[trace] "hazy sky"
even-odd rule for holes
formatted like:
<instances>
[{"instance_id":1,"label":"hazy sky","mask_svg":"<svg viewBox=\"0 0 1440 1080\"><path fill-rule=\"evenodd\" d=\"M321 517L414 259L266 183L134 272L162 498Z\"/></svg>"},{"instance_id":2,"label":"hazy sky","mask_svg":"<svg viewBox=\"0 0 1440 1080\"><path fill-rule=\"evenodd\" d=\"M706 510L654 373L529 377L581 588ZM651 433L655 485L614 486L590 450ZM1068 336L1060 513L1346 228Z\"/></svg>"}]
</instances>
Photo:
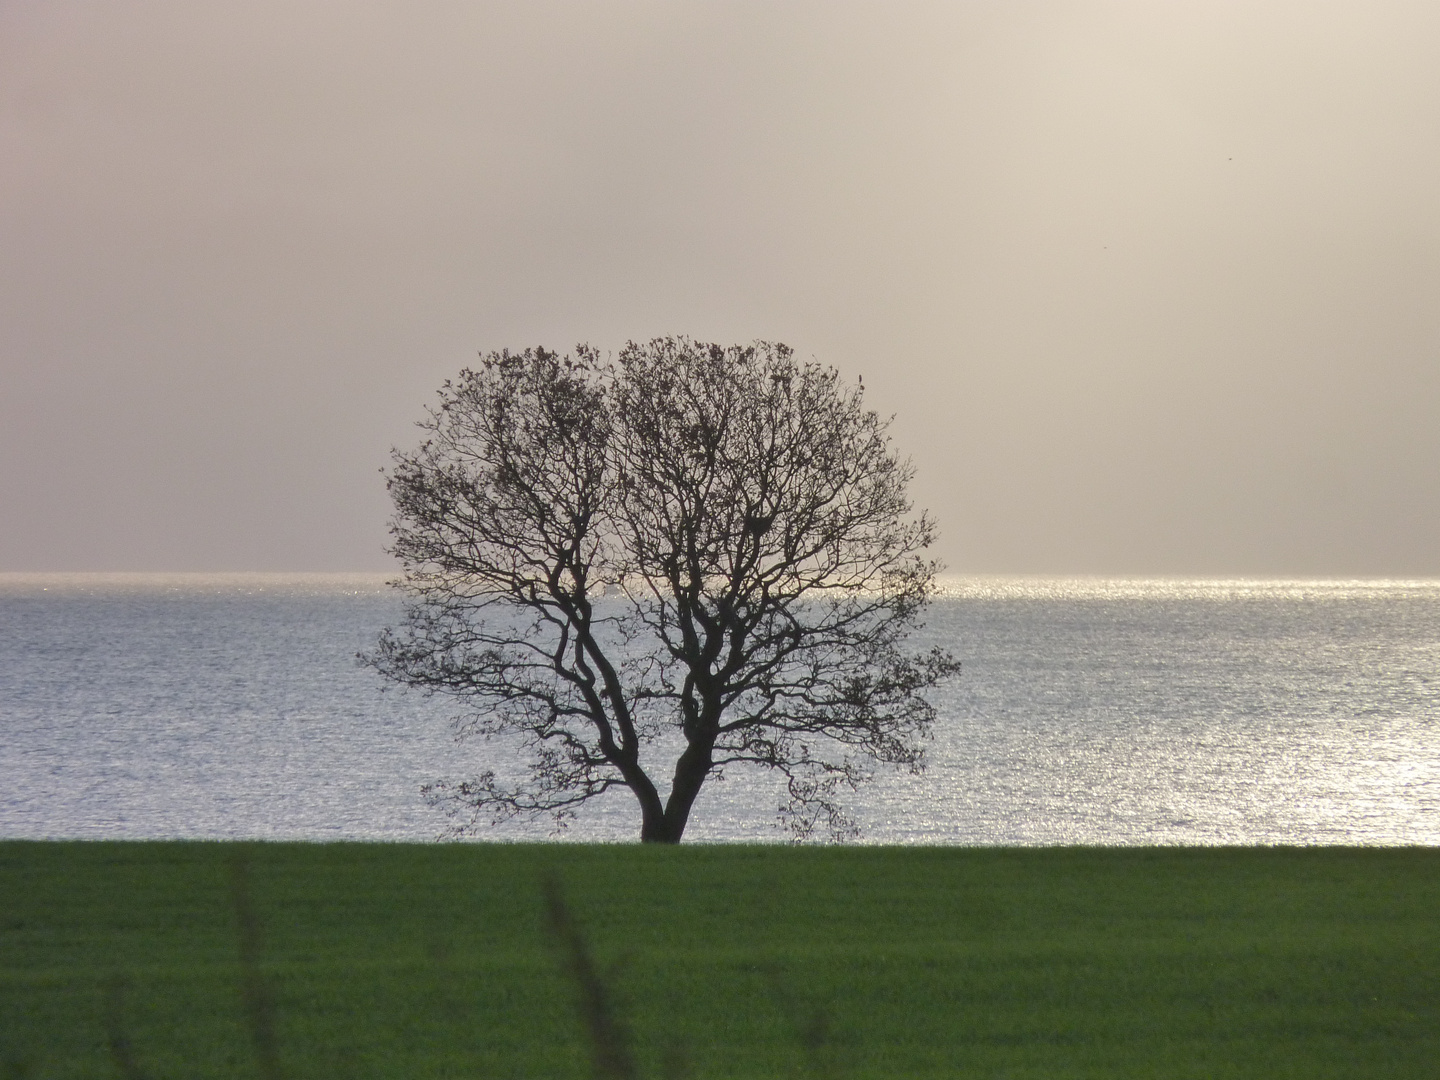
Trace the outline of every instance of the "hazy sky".
<instances>
[{"instance_id":1,"label":"hazy sky","mask_svg":"<svg viewBox=\"0 0 1440 1080\"><path fill-rule=\"evenodd\" d=\"M919 470L914 493L941 521L940 555L954 572L1440 576L1440 4L1424 2L966 3L538 3L0 0L0 570L383 570L388 508L379 471L441 382L486 349L590 341L607 348L668 332L727 342L771 337L858 376Z\"/></svg>"}]
</instances>

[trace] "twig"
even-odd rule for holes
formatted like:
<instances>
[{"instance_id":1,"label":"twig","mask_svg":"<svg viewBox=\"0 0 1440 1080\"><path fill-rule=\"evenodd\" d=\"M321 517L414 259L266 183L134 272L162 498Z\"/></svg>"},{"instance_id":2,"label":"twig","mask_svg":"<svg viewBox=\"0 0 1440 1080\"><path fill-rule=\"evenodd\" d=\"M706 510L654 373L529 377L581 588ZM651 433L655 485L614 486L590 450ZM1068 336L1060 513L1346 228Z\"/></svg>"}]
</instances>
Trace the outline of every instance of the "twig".
<instances>
[{"instance_id":1,"label":"twig","mask_svg":"<svg viewBox=\"0 0 1440 1080\"><path fill-rule=\"evenodd\" d=\"M273 997L259 965L262 939L261 926L252 903L249 886L249 863L245 855L237 853L231 860L231 897L238 927L242 975L241 990L257 1062L262 1080L281 1080L282 1076L275 1033Z\"/></svg>"},{"instance_id":2,"label":"twig","mask_svg":"<svg viewBox=\"0 0 1440 1080\"><path fill-rule=\"evenodd\" d=\"M816 1005L806 1009L791 991L778 964L768 963L761 966L770 984L773 996L790 1022L804 1052L809 1072L818 1079L838 1075L834 1060L830 1016L824 1008Z\"/></svg>"},{"instance_id":3,"label":"twig","mask_svg":"<svg viewBox=\"0 0 1440 1080\"><path fill-rule=\"evenodd\" d=\"M550 928L563 954L564 963L579 992L579 1005L590 1043L594 1073L598 1080L636 1080L638 1074L630 1046L629 1035L614 1013L609 991L595 966L588 945L566 902L558 878L546 873L541 882L546 902Z\"/></svg>"},{"instance_id":4,"label":"twig","mask_svg":"<svg viewBox=\"0 0 1440 1080\"><path fill-rule=\"evenodd\" d=\"M138 1066L131 1041L126 1031L124 1021L124 998L130 984L124 975L116 974L107 981L105 991L105 1012L107 1043L111 1058L117 1069L126 1080L147 1080L146 1075Z\"/></svg>"}]
</instances>

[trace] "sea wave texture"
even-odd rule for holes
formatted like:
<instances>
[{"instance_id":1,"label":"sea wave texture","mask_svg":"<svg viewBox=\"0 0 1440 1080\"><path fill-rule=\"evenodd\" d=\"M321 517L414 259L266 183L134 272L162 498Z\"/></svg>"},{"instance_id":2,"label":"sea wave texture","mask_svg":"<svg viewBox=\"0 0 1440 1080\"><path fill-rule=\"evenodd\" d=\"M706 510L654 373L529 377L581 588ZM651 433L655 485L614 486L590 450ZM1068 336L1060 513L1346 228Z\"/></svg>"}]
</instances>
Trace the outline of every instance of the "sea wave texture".
<instances>
[{"instance_id":1,"label":"sea wave texture","mask_svg":"<svg viewBox=\"0 0 1440 1080\"><path fill-rule=\"evenodd\" d=\"M850 798L866 842L981 845L1134 844L1440 844L1440 581L947 578L917 645L944 644L965 662L963 675L936 694L939 717L924 774L882 773ZM42 838L240 838L426 840L444 834L449 820L419 794L423 784L490 768L513 773L524 766L506 744L454 741L454 702L386 687L355 658L401 610L383 575L82 575L0 574L0 836ZM720 842L786 840L775 824L781 790L767 775L736 771L703 792L686 839ZM599 800L562 834L544 819L481 828L480 839L632 840L638 817L622 792Z\"/></svg>"}]
</instances>

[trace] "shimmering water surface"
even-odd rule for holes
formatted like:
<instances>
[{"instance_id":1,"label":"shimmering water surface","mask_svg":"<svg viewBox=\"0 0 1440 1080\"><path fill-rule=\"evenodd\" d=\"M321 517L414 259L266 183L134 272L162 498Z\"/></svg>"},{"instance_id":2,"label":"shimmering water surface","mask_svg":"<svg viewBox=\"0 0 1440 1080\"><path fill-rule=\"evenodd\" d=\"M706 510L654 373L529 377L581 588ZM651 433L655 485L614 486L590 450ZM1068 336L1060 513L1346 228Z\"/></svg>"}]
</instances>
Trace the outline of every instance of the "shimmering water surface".
<instances>
[{"instance_id":1,"label":"shimmering water surface","mask_svg":"<svg viewBox=\"0 0 1440 1080\"><path fill-rule=\"evenodd\" d=\"M851 800L868 842L971 844L1148 844L1283 843L1440 844L1440 582L1058 581L989 579L949 581L924 637L944 642L965 661L964 676L935 695L941 716L924 775L884 773ZM447 819L418 794L427 780L462 777L488 760L507 761L504 745L453 741L448 702L390 689L353 659L400 608L380 577L265 575L191 576L0 575L0 835L11 837L221 837L430 839L444 831ZM736 773L701 796L687 839L782 840L773 823L779 790L765 776ZM632 805L617 793L586 811L566 835L574 839L632 839L639 828ZM515 822L480 834L495 839L547 838L551 825Z\"/></svg>"}]
</instances>

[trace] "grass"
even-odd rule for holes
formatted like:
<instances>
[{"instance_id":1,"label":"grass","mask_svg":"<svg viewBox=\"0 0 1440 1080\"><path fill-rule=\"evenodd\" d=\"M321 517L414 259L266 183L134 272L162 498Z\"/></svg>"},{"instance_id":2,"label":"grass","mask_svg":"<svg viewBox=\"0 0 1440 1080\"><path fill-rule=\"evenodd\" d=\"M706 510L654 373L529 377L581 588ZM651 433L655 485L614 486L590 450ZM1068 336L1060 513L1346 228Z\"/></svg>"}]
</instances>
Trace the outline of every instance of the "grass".
<instances>
[{"instance_id":1,"label":"grass","mask_svg":"<svg viewBox=\"0 0 1440 1080\"><path fill-rule=\"evenodd\" d=\"M435 845L0 842L0 1076L141 1078L642 1077L1430 1077L1440 1059L1440 851L1427 849L979 849Z\"/></svg>"}]
</instances>

